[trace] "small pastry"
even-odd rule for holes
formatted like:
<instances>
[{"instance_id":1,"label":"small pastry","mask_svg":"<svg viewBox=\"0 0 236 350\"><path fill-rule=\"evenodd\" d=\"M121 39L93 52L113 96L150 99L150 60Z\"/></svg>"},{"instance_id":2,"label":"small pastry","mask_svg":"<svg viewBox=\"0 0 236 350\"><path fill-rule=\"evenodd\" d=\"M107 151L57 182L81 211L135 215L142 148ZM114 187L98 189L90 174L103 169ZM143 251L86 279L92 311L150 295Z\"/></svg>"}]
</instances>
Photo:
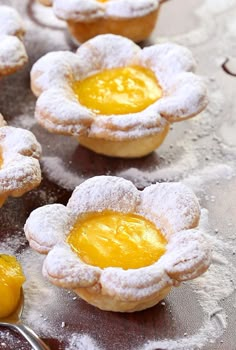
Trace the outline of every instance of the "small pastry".
<instances>
[{"instance_id":1,"label":"small pastry","mask_svg":"<svg viewBox=\"0 0 236 350\"><path fill-rule=\"evenodd\" d=\"M21 266L14 256L4 255L6 254L0 254L0 318L5 318L12 314L16 309L20 299L20 293L22 285L25 281L25 277L22 270Z\"/></svg>"},{"instance_id":2,"label":"small pastry","mask_svg":"<svg viewBox=\"0 0 236 350\"><path fill-rule=\"evenodd\" d=\"M41 153L41 147L34 136L30 131L9 126L4 126L3 120L0 116L0 208L9 196L18 197L38 186L41 181L41 173L39 160Z\"/></svg>"},{"instance_id":3,"label":"small pastry","mask_svg":"<svg viewBox=\"0 0 236 350\"><path fill-rule=\"evenodd\" d=\"M24 46L22 42L23 37L25 32L24 26L22 20L16 10L10 7L6 6L0 6L0 77L6 75L12 74L22 68L28 60L28 57Z\"/></svg>"},{"instance_id":4,"label":"small pastry","mask_svg":"<svg viewBox=\"0 0 236 350\"><path fill-rule=\"evenodd\" d=\"M49 5L52 3L54 12L57 17L67 22L68 28L71 34L78 42L82 43L98 35L110 33L124 36L136 42L139 42L149 37L155 26L159 10L159 0L76 0L78 1L70 0L65 1L61 0L38 0L45 5Z\"/></svg>"},{"instance_id":5,"label":"small pastry","mask_svg":"<svg viewBox=\"0 0 236 350\"><path fill-rule=\"evenodd\" d=\"M89 303L103 310L130 312L146 309L156 304L165 297L173 286L178 286L180 282L195 278L207 270L210 263L210 249L199 226L200 210L198 202L192 191L181 183L162 183L153 185L140 192L131 182L121 178L109 176L99 176L87 180L75 189L67 205L55 204L44 206L33 211L26 222L25 227L25 233L31 247L40 253L47 254L43 264L43 275L54 285L72 290Z\"/></svg>"},{"instance_id":6,"label":"small pastry","mask_svg":"<svg viewBox=\"0 0 236 350\"><path fill-rule=\"evenodd\" d=\"M169 43L156 45L142 49L127 38L115 35L107 34L92 39L81 46L76 53L66 52L51 52L39 59L34 65L31 72L31 87L35 95L39 97L37 101L35 115L39 123L51 132L68 135L73 135L78 137L80 144L98 153L118 157L141 157L155 150L164 141L171 123L190 118L201 112L207 104L207 98L206 87L202 78L192 73L195 66L195 62L190 51L178 45Z\"/></svg>"}]
</instances>

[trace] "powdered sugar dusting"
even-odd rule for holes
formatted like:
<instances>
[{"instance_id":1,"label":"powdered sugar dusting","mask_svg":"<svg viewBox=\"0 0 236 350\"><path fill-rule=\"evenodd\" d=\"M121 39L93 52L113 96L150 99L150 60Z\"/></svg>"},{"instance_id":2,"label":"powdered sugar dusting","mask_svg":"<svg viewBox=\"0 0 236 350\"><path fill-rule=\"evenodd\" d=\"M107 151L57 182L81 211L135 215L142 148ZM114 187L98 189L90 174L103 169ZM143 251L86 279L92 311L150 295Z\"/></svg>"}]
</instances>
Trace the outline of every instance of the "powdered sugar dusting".
<instances>
[{"instance_id":1,"label":"powdered sugar dusting","mask_svg":"<svg viewBox=\"0 0 236 350\"><path fill-rule=\"evenodd\" d=\"M17 70L23 66L27 62L28 58L23 44L20 39L23 37L25 31L24 26L22 20L16 11L16 10L7 6L0 6L0 76L9 74Z\"/></svg>"},{"instance_id":2,"label":"powdered sugar dusting","mask_svg":"<svg viewBox=\"0 0 236 350\"><path fill-rule=\"evenodd\" d=\"M73 334L70 340L70 344L66 348L66 350L79 350L77 349L84 350L102 350L94 340L88 335L83 335Z\"/></svg>"},{"instance_id":3,"label":"powdered sugar dusting","mask_svg":"<svg viewBox=\"0 0 236 350\"><path fill-rule=\"evenodd\" d=\"M63 21L62 21L55 16L51 8L43 6L36 1L35 0L32 4L32 10L34 18L37 22L38 23L43 26L46 26L53 29L63 29L66 27L66 23Z\"/></svg>"},{"instance_id":4,"label":"powdered sugar dusting","mask_svg":"<svg viewBox=\"0 0 236 350\"><path fill-rule=\"evenodd\" d=\"M117 1L112 0L102 3L103 2L89 0L85 1L72 1L70 0L66 2L62 0L53 0L53 8L56 15L60 18L67 20L84 21L86 22L94 19L111 17L122 18L129 18L145 16L146 14L150 13L155 10L159 7L159 0L136 0L135 3L131 0L115 0Z\"/></svg>"},{"instance_id":5,"label":"powdered sugar dusting","mask_svg":"<svg viewBox=\"0 0 236 350\"><path fill-rule=\"evenodd\" d=\"M13 36L22 34L25 31L23 22L21 18L15 9L10 7L1 5L0 8L0 31L1 35L11 35Z\"/></svg>"},{"instance_id":6,"label":"powdered sugar dusting","mask_svg":"<svg viewBox=\"0 0 236 350\"><path fill-rule=\"evenodd\" d=\"M0 169L0 187L1 205L10 196L19 196L37 186L41 181L41 172L38 159L41 157L41 147L33 134L29 131L8 126L2 126L0 129L0 145L1 155L3 159L3 163Z\"/></svg>"}]
</instances>

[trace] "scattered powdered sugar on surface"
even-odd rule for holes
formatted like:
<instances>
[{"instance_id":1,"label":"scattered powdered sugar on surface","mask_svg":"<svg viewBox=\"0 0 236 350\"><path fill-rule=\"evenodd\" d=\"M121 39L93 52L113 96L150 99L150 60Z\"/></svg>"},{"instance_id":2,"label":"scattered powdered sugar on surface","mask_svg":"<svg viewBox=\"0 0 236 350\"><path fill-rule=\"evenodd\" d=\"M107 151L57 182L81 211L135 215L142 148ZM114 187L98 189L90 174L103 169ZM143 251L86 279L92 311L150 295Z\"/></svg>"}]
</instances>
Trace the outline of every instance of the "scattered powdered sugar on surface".
<instances>
[{"instance_id":1,"label":"scattered powdered sugar on surface","mask_svg":"<svg viewBox=\"0 0 236 350\"><path fill-rule=\"evenodd\" d=\"M85 334L84 335L72 334L69 345L66 348L66 350L102 350L98 345L89 335Z\"/></svg>"},{"instance_id":2,"label":"scattered powdered sugar on surface","mask_svg":"<svg viewBox=\"0 0 236 350\"><path fill-rule=\"evenodd\" d=\"M30 129L37 123L35 118L34 117L29 115L23 114L18 116L14 119L12 120L11 124L14 126L20 127L26 129Z\"/></svg>"},{"instance_id":3,"label":"scattered powdered sugar on surface","mask_svg":"<svg viewBox=\"0 0 236 350\"><path fill-rule=\"evenodd\" d=\"M58 157L53 157L47 156L49 157L43 157L42 160L42 165L44 173L46 174L48 178L55 182L59 185L68 190L72 190L82 182L84 181L83 177L82 177L75 173L77 172L73 172L67 169L66 165L62 162L64 161Z\"/></svg>"}]
</instances>

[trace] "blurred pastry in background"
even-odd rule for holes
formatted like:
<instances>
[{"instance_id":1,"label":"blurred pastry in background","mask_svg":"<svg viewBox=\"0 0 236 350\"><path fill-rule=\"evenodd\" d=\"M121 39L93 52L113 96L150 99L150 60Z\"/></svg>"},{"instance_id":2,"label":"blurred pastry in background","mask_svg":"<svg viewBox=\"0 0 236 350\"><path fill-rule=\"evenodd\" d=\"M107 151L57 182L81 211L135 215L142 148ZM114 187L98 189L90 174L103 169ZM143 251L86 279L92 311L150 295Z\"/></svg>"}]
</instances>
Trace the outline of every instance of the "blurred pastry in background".
<instances>
[{"instance_id":1,"label":"blurred pastry in background","mask_svg":"<svg viewBox=\"0 0 236 350\"><path fill-rule=\"evenodd\" d=\"M39 185L41 181L41 171L39 161L41 154L41 147L34 135L30 131L5 125L5 123L0 114L0 207L2 206L9 196L18 197L22 196L25 193L33 189Z\"/></svg>"},{"instance_id":2,"label":"blurred pastry in background","mask_svg":"<svg viewBox=\"0 0 236 350\"><path fill-rule=\"evenodd\" d=\"M160 0L76 0L78 1L70 0L65 1L61 0L38 0L44 5L49 6L51 3L54 12L57 17L67 22L68 28L72 36L80 43L88 40L97 35L110 33L124 36L136 42L139 42L148 38L153 30L155 26L160 6Z\"/></svg>"},{"instance_id":3,"label":"blurred pastry in background","mask_svg":"<svg viewBox=\"0 0 236 350\"><path fill-rule=\"evenodd\" d=\"M15 9L7 6L0 6L0 77L6 75L12 74L22 68L27 62L28 58L24 45L22 41L25 33L25 28L21 18Z\"/></svg>"}]
</instances>

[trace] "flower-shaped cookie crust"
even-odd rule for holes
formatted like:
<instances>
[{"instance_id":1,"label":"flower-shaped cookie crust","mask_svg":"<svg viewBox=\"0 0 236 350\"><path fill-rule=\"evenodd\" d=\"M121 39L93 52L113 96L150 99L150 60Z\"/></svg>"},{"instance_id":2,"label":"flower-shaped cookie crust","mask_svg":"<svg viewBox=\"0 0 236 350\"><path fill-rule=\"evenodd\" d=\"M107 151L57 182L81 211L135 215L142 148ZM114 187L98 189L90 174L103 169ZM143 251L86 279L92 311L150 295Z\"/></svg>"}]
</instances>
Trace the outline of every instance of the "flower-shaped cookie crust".
<instances>
[{"instance_id":1,"label":"flower-shaped cookie crust","mask_svg":"<svg viewBox=\"0 0 236 350\"><path fill-rule=\"evenodd\" d=\"M89 179L75 189L66 207L60 204L49 205L39 208L32 212L25 225L25 232L31 247L41 253L47 254L43 266L43 273L54 285L74 290L77 294L90 303L102 309L116 311L136 311L153 306L166 296L172 286L176 286L182 281L195 278L204 272L210 264L210 251L207 243L204 238L204 234L198 226L200 215L200 210L198 202L192 191L182 184L178 183L162 183L150 186L140 193L130 181L121 178L109 176L100 176ZM140 215L154 223L162 232L168 242L166 252L155 264L141 268L124 270L120 268L111 267L102 269L85 263L73 252L66 240L67 236L77 219L86 212L101 212L105 210L127 213L134 213Z\"/></svg>"},{"instance_id":2,"label":"flower-shaped cookie crust","mask_svg":"<svg viewBox=\"0 0 236 350\"><path fill-rule=\"evenodd\" d=\"M41 147L34 136L30 131L5 125L6 124L0 114L0 208L9 196L18 197L31 190L40 184L41 180L41 174L40 165L38 160L41 154Z\"/></svg>"},{"instance_id":3,"label":"flower-shaped cookie crust","mask_svg":"<svg viewBox=\"0 0 236 350\"><path fill-rule=\"evenodd\" d=\"M23 23L19 15L16 10L10 7L6 6L0 6L0 76L7 75L13 73L21 68L28 60L27 54L24 46L21 40L23 38L25 31Z\"/></svg>"},{"instance_id":4,"label":"flower-shaped cookie crust","mask_svg":"<svg viewBox=\"0 0 236 350\"><path fill-rule=\"evenodd\" d=\"M51 132L79 136L81 143L83 138L95 140L122 141L139 140L147 137L151 139L151 147L147 150L146 154L155 149L155 137L161 134L166 127L171 123L183 120L194 116L203 110L207 103L207 96L206 87L202 78L192 73L195 67L195 62L191 53L188 49L178 45L169 43L156 45L142 49L127 38L114 35L102 35L88 41L79 48L76 53L66 52L52 52L39 59L34 65L31 72L31 83L33 92L39 97L37 101L35 115L39 123ZM90 109L81 105L72 88L73 82L82 80L94 74L107 69L127 66L139 66L151 69L156 76L163 91L163 97L140 112L118 115L97 115ZM154 147L152 145L154 139Z\"/></svg>"},{"instance_id":5,"label":"flower-shaped cookie crust","mask_svg":"<svg viewBox=\"0 0 236 350\"><path fill-rule=\"evenodd\" d=\"M68 27L71 33L79 42L83 42L97 35L109 33L122 35L127 37L136 42L142 41L148 37L154 29L159 9L160 0L110 0L106 1L92 0L80 0L76 1L72 0L65 1L61 0L38 0L44 5L48 6L52 5L55 15L61 19L67 21Z\"/></svg>"}]
</instances>

